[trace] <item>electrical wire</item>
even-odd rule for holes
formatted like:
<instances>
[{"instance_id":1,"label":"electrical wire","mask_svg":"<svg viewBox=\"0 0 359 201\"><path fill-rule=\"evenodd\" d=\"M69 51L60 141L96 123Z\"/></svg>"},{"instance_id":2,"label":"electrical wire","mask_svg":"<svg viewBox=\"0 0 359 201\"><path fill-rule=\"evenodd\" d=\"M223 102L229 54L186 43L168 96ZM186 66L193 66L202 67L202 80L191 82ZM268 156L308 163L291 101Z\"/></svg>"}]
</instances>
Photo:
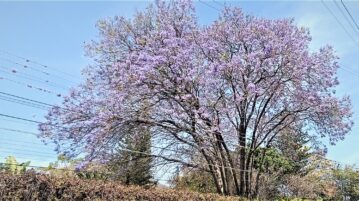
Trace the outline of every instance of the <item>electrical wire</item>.
<instances>
[{"instance_id":1,"label":"electrical wire","mask_svg":"<svg viewBox=\"0 0 359 201\"><path fill-rule=\"evenodd\" d=\"M333 0L336 6L341 13L344 17L347 22L351 27L355 33L359 34L359 30L356 29L350 20L344 12L340 6L337 2L336 0Z\"/></svg>"},{"instance_id":2,"label":"electrical wire","mask_svg":"<svg viewBox=\"0 0 359 201\"><path fill-rule=\"evenodd\" d=\"M153 156L153 155L146 152L137 151L128 149L120 149L120 151L123 151L133 153L142 154L146 155ZM241 170L237 168L233 168L231 167L218 165L212 164L205 164L209 166L219 167L227 169L233 169L241 171L249 171L247 170ZM160 149L167 150L175 152L178 152L178 150L167 149L162 147L158 147L152 146L151 147ZM16 117L9 115L5 115L7 116L11 116L9 117L23 120L27 121L31 121L33 120L29 120L22 118ZM7 130L17 132L24 132L20 130L11 129L4 128ZM160 157L161 159L161 156L154 156L156 157ZM3 116L3 114L0 114L0 116ZM30 133L33 134L38 135L35 133ZM4 129L2 128L0 128L0 129Z\"/></svg>"},{"instance_id":3,"label":"electrical wire","mask_svg":"<svg viewBox=\"0 0 359 201\"><path fill-rule=\"evenodd\" d=\"M74 172L82 173L80 172L87 173L92 173L97 172L99 171L84 170L80 170L65 168L56 168L48 166L42 166L30 165L26 165L26 167L31 168L37 169L45 171L50 171L52 170ZM24 165L17 163L12 163L0 162L0 165L3 166L13 166L24 167ZM161 179L154 178L154 180L159 181L173 182L172 181L172 180ZM102 173L104 172L100 172L98 173Z\"/></svg>"},{"instance_id":4,"label":"electrical wire","mask_svg":"<svg viewBox=\"0 0 359 201\"><path fill-rule=\"evenodd\" d=\"M359 44L353 37L345 27L340 21L338 18L333 12L325 3L323 0L321 0L321 2L324 6L335 19L337 22L346 33L354 43L355 44L359 47Z\"/></svg>"},{"instance_id":5,"label":"electrical wire","mask_svg":"<svg viewBox=\"0 0 359 201\"><path fill-rule=\"evenodd\" d=\"M204 1L200 0L199 1L199 2L211 8L220 12L221 12L219 9Z\"/></svg>"},{"instance_id":6,"label":"electrical wire","mask_svg":"<svg viewBox=\"0 0 359 201\"><path fill-rule=\"evenodd\" d=\"M15 116L11 115L4 114L0 113L0 116L6 117L8 118L20 120L34 123L41 124L42 122L37 121L28 119Z\"/></svg>"},{"instance_id":7,"label":"electrical wire","mask_svg":"<svg viewBox=\"0 0 359 201\"><path fill-rule=\"evenodd\" d=\"M0 130L2 130L16 132L24 134L35 135L33 136L38 136L38 134L37 133L25 131L21 130L8 128L2 127L0 127Z\"/></svg>"},{"instance_id":8,"label":"electrical wire","mask_svg":"<svg viewBox=\"0 0 359 201\"><path fill-rule=\"evenodd\" d=\"M12 119L0 118L1 121L13 122L14 123L25 125L29 125L33 126L34 124L35 123L31 123L17 120Z\"/></svg>"},{"instance_id":9,"label":"electrical wire","mask_svg":"<svg viewBox=\"0 0 359 201\"><path fill-rule=\"evenodd\" d=\"M0 91L0 94L4 95L9 96L20 99L27 101L33 102L39 104L50 107L60 107L52 104L51 104L39 101L32 99L27 98L20 96L4 92Z\"/></svg>"},{"instance_id":10,"label":"electrical wire","mask_svg":"<svg viewBox=\"0 0 359 201\"><path fill-rule=\"evenodd\" d=\"M222 7L226 6L222 4L215 0L213 0L213 2L221 7Z\"/></svg>"},{"instance_id":11,"label":"electrical wire","mask_svg":"<svg viewBox=\"0 0 359 201\"><path fill-rule=\"evenodd\" d=\"M76 78L73 75L66 72L64 72L55 68L53 68L47 65L41 63L24 57L8 52L9 51L0 50L0 53L15 57L24 61L27 63L31 63L42 67L47 69L51 69L51 70L59 72L57 73L62 73L62 74L72 78Z\"/></svg>"},{"instance_id":12,"label":"electrical wire","mask_svg":"<svg viewBox=\"0 0 359 201\"><path fill-rule=\"evenodd\" d=\"M350 17L352 21L355 25L357 29L358 30L359 30L359 26L355 19L353 17L351 13L345 4L343 0L341 0L341 2L346 11Z\"/></svg>"},{"instance_id":13,"label":"electrical wire","mask_svg":"<svg viewBox=\"0 0 359 201\"><path fill-rule=\"evenodd\" d=\"M50 73L46 71L38 69L38 67L35 67L30 65L17 62L7 58L4 58L0 57L0 60L5 61L8 63L16 65L25 69L33 70L34 71L39 72L49 77L53 77L70 82L74 84L78 84L78 83L74 81L58 75Z\"/></svg>"},{"instance_id":14,"label":"electrical wire","mask_svg":"<svg viewBox=\"0 0 359 201\"><path fill-rule=\"evenodd\" d=\"M31 84L29 84L15 80L11 79L6 77L0 76L0 80L4 80L14 83L18 85L24 86L24 87L37 90L43 92L43 93L56 94L57 97L61 97L61 93L56 93L50 90L35 86ZM1 69L0 71L2 71ZM8 73L7 71L6 73Z\"/></svg>"},{"instance_id":15,"label":"electrical wire","mask_svg":"<svg viewBox=\"0 0 359 201\"><path fill-rule=\"evenodd\" d=\"M0 95L0 100L2 100L13 103L20 104L26 106L35 108L44 110L48 111L50 109L47 107L42 105L34 104L30 102L23 101L12 98L11 98L4 96Z\"/></svg>"},{"instance_id":16,"label":"electrical wire","mask_svg":"<svg viewBox=\"0 0 359 201\"><path fill-rule=\"evenodd\" d=\"M31 75L30 75L26 73L20 72L15 69L11 69L4 66L0 65L0 68L4 69L2 70L1 71L11 75L14 76L18 77L22 77L22 78L37 82L42 83L42 84L57 88L60 88L65 90L69 90L70 88L65 86L54 83L48 80L42 80L41 78Z\"/></svg>"},{"instance_id":17,"label":"electrical wire","mask_svg":"<svg viewBox=\"0 0 359 201\"><path fill-rule=\"evenodd\" d=\"M6 152L8 154L15 154L27 156L31 156L46 157L56 157L56 152L52 153L47 152L42 152L26 149L18 149L10 148L12 149L5 147L0 147L0 152ZM5 142L4 144L6 144Z\"/></svg>"},{"instance_id":18,"label":"electrical wire","mask_svg":"<svg viewBox=\"0 0 359 201\"><path fill-rule=\"evenodd\" d=\"M30 144L33 145L45 146L54 145L52 144L48 144L44 142L39 143L39 142L19 140L18 138L14 139L12 135L11 136L7 135L4 137L3 138L1 134L0 133L0 137L1 143L0 144L4 141L8 140L12 142L14 142L20 145L27 146ZM10 138L5 138L7 137L12 137Z\"/></svg>"}]
</instances>

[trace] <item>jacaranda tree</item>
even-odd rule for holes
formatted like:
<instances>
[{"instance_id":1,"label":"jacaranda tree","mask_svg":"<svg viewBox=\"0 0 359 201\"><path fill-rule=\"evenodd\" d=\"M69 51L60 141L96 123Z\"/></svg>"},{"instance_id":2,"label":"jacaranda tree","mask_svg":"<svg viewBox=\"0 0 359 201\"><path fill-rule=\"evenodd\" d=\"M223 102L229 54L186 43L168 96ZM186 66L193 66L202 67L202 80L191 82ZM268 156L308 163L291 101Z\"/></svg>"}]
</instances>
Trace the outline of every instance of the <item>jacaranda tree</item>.
<instances>
[{"instance_id":1,"label":"jacaranda tree","mask_svg":"<svg viewBox=\"0 0 359 201\"><path fill-rule=\"evenodd\" d=\"M85 154L87 160L110 160L114 151L122 147L124 138L133 129L145 127L151 131L152 151L151 156L171 164L175 163L210 173L218 193L250 196L255 194L256 176L260 175L260 171L253 171L254 151L267 149L282 130L291 131L299 135L304 133L329 139L332 144L344 138L351 128L351 106L349 97L336 98L334 89L338 84L336 76L338 59L330 45L313 52L308 49L311 38L308 30L295 25L292 19L270 20L246 15L238 8L225 8L217 20L208 26L198 25L193 3L186 1L173 1L169 2L157 2L142 12L137 12L132 19L117 17L99 21L98 25L100 38L88 44L87 51L94 61L84 72L87 81L74 90L65 98L62 107L53 107L47 116L47 122L39 126L43 137L48 137L58 144L59 151L64 151L69 155Z\"/></svg>"}]
</instances>

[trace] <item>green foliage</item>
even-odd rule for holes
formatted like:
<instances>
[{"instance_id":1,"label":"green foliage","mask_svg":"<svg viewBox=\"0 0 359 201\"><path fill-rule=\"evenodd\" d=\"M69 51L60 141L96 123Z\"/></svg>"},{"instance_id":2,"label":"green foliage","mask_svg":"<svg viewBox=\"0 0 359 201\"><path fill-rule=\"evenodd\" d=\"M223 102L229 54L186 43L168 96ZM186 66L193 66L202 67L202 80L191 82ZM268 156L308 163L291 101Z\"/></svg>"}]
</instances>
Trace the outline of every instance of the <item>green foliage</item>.
<instances>
[{"instance_id":1,"label":"green foliage","mask_svg":"<svg viewBox=\"0 0 359 201\"><path fill-rule=\"evenodd\" d=\"M30 164L30 161L29 161L22 163L17 162L16 158L13 156L7 156L4 164L0 166L0 169L13 174L20 174L25 172L27 168Z\"/></svg>"},{"instance_id":2,"label":"green foliage","mask_svg":"<svg viewBox=\"0 0 359 201\"><path fill-rule=\"evenodd\" d=\"M297 198L283 198L281 199L277 199L274 201L313 201L313 199L309 199ZM322 201L322 199L316 199L316 201Z\"/></svg>"},{"instance_id":3,"label":"green foliage","mask_svg":"<svg viewBox=\"0 0 359 201\"><path fill-rule=\"evenodd\" d=\"M270 147L264 147L257 149L254 153L254 167L258 173L258 171L262 173L260 180L259 193L259 198L266 200L271 200L283 197L293 198L300 197L309 197L311 198L320 196L316 194L318 188L314 188L309 184L304 184L311 180L305 176L313 169L307 168L310 162L310 158L314 155L310 152L310 148L306 145L308 141L306 133L295 133L301 131L283 130L278 136Z\"/></svg>"},{"instance_id":4,"label":"green foliage","mask_svg":"<svg viewBox=\"0 0 359 201\"><path fill-rule=\"evenodd\" d=\"M256 149L255 166L253 166L257 169L260 169L265 172L276 172L281 170L281 171L285 172L290 171L294 168L294 164L280 153L279 151L273 148L267 148L266 150L260 149ZM260 157L260 156L264 150L265 151L264 158ZM263 165L259 165L262 161Z\"/></svg>"},{"instance_id":5,"label":"green foliage","mask_svg":"<svg viewBox=\"0 0 359 201\"><path fill-rule=\"evenodd\" d=\"M51 163L49 163L48 167L44 169L43 170L52 175L64 177L71 177L75 175L74 168L76 164L80 162L80 159L75 160L69 158L62 154L58 156L56 161Z\"/></svg>"},{"instance_id":6,"label":"green foliage","mask_svg":"<svg viewBox=\"0 0 359 201\"><path fill-rule=\"evenodd\" d=\"M308 142L307 135L302 133L301 134L291 131L285 131L287 130L281 132L271 147L265 148L260 148L255 151L255 157L254 163L256 169L268 173L281 171L283 175L295 174L303 176L308 173L306 168L309 162L309 158L313 155L310 151L310 147L306 146Z\"/></svg>"},{"instance_id":7,"label":"green foliage","mask_svg":"<svg viewBox=\"0 0 359 201\"><path fill-rule=\"evenodd\" d=\"M151 170L152 166L151 147L151 135L149 131L145 129L135 129L131 130L133 135L130 135L124 140L125 148L117 152L119 153L109 165L109 171L115 173L115 179L119 180L128 185L130 184L139 185L145 185L153 183L152 178L152 174Z\"/></svg>"},{"instance_id":8,"label":"green foliage","mask_svg":"<svg viewBox=\"0 0 359 201\"><path fill-rule=\"evenodd\" d=\"M76 174L79 178L83 179L94 180L106 180L110 179L112 174L106 171L90 170L88 171L80 171L76 172Z\"/></svg>"},{"instance_id":9,"label":"green foliage","mask_svg":"<svg viewBox=\"0 0 359 201\"><path fill-rule=\"evenodd\" d=\"M48 173L49 173L54 176L63 177L77 177L82 179L99 180L108 180L111 176L112 175L108 172L108 168L107 168L103 165L91 164L87 165L87 166L86 170L76 170L76 166L83 161L80 159L73 159L69 158L64 155L59 155L56 161L49 164L47 168L43 169Z\"/></svg>"},{"instance_id":10,"label":"green foliage","mask_svg":"<svg viewBox=\"0 0 359 201\"><path fill-rule=\"evenodd\" d=\"M274 144L274 148L275 146L279 151L283 157L285 157L291 164L292 165L291 172L287 172L287 173L298 174L302 176L308 173L305 168L308 164L309 162L309 158L313 155L310 151L310 147L305 145L309 142L308 137L308 135L304 133L299 134L296 132L301 132L299 131L295 132L291 131L285 131L281 133L281 134L278 138Z\"/></svg>"},{"instance_id":11,"label":"green foliage","mask_svg":"<svg viewBox=\"0 0 359 201\"><path fill-rule=\"evenodd\" d=\"M342 169L338 168L333 171L333 175L338 185L340 193L340 197L341 197L345 196L350 198L350 200L359 200L359 170L357 170L353 167L351 166L347 166L343 168Z\"/></svg>"},{"instance_id":12,"label":"green foliage","mask_svg":"<svg viewBox=\"0 0 359 201\"><path fill-rule=\"evenodd\" d=\"M62 167L60 168L64 168L68 167L69 168L74 166L78 161L79 160L74 160L69 158L62 154L58 155L58 156L56 161L51 163L48 165L48 169L56 169Z\"/></svg>"}]
</instances>

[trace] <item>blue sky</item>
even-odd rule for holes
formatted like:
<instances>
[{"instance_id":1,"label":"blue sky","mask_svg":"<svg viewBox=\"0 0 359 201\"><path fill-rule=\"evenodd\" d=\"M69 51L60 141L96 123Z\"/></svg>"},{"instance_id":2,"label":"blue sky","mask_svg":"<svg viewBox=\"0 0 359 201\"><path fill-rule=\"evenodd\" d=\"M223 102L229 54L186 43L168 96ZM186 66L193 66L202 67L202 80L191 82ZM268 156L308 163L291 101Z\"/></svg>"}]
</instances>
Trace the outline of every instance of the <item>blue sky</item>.
<instances>
[{"instance_id":1,"label":"blue sky","mask_svg":"<svg viewBox=\"0 0 359 201\"><path fill-rule=\"evenodd\" d=\"M67 88L81 82L81 70L91 62L84 54L84 42L96 39L98 35L95 26L96 20L117 15L131 17L135 11L145 8L148 2L144 1L92 2L0 2L0 76L14 81L0 79L0 92L5 92L53 104L59 103L61 99L57 97L55 93L66 93ZM329 146L328 157L344 164L359 164L359 150L358 146L359 138L357 122L359 123L359 89L356 85L359 80L359 32L355 33L333 1L326 1L325 3L337 17L351 36L349 36L320 1L262 1L247 2L243 1L226 1L228 5L241 7L246 13L273 19L293 17L299 26L305 26L310 29L313 39L311 46L313 51L326 44L333 45L339 56L343 68L339 69L338 77L341 84L337 90L337 95L351 95L353 105L355 124L352 131L344 141L340 142L335 146ZM8 155L13 155L21 161L31 160L33 165L46 165L57 158L52 145L43 145L40 140L31 134L19 133L11 131L0 130L0 162ZM14 103L0 100L0 113L12 115L37 121L43 121L45 110L29 107ZM210 24L218 15L218 10L224 2L216 1L195 2L197 15L201 24ZM0 128L7 128L23 130L36 133L37 129L36 124L0 117ZM17 56L24 57L48 66L48 69L33 63L28 63L33 69L25 68L10 62L27 63ZM359 24L359 2L346 2L347 6ZM53 94L45 93L35 89L28 88L23 84L30 84L37 87L46 88L54 92ZM7 73L11 69L17 69L18 73L12 75ZM52 75L48 76L40 71L46 71ZM38 80L49 81L45 83Z\"/></svg>"}]
</instances>

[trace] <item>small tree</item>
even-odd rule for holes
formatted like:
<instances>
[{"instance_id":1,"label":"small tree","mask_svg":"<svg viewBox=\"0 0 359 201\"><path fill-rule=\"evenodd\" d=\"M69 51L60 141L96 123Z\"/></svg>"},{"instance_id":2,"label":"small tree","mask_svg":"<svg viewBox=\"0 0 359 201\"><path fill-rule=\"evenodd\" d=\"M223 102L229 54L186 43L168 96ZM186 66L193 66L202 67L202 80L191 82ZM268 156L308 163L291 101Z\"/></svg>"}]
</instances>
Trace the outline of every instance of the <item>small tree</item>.
<instances>
[{"instance_id":1,"label":"small tree","mask_svg":"<svg viewBox=\"0 0 359 201\"><path fill-rule=\"evenodd\" d=\"M27 168L30 164L30 161L29 161L22 163L18 163L15 157L13 156L7 156L4 164L0 166L0 169L11 173L14 174L20 174L25 172Z\"/></svg>"},{"instance_id":2,"label":"small tree","mask_svg":"<svg viewBox=\"0 0 359 201\"><path fill-rule=\"evenodd\" d=\"M115 178L120 180L127 184L144 185L148 184L153 183L152 178L152 168L151 145L151 133L144 128L140 129L136 128L131 130L132 134L125 137L124 142L124 146L118 151L118 155L111 160L108 164L112 173L115 174Z\"/></svg>"},{"instance_id":3,"label":"small tree","mask_svg":"<svg viewBox=\"0 0 359 201\"><path fill-rule=\"evenodd\" d=\"M333 175L338 187L338 193L337 198L340 199L343 197L347 197L351 200L349 201L359 200L359 170L352 166L347 166L343 168L339 168L339 165L338 168L333 171Z\"/></svg>"}]
</instances>

